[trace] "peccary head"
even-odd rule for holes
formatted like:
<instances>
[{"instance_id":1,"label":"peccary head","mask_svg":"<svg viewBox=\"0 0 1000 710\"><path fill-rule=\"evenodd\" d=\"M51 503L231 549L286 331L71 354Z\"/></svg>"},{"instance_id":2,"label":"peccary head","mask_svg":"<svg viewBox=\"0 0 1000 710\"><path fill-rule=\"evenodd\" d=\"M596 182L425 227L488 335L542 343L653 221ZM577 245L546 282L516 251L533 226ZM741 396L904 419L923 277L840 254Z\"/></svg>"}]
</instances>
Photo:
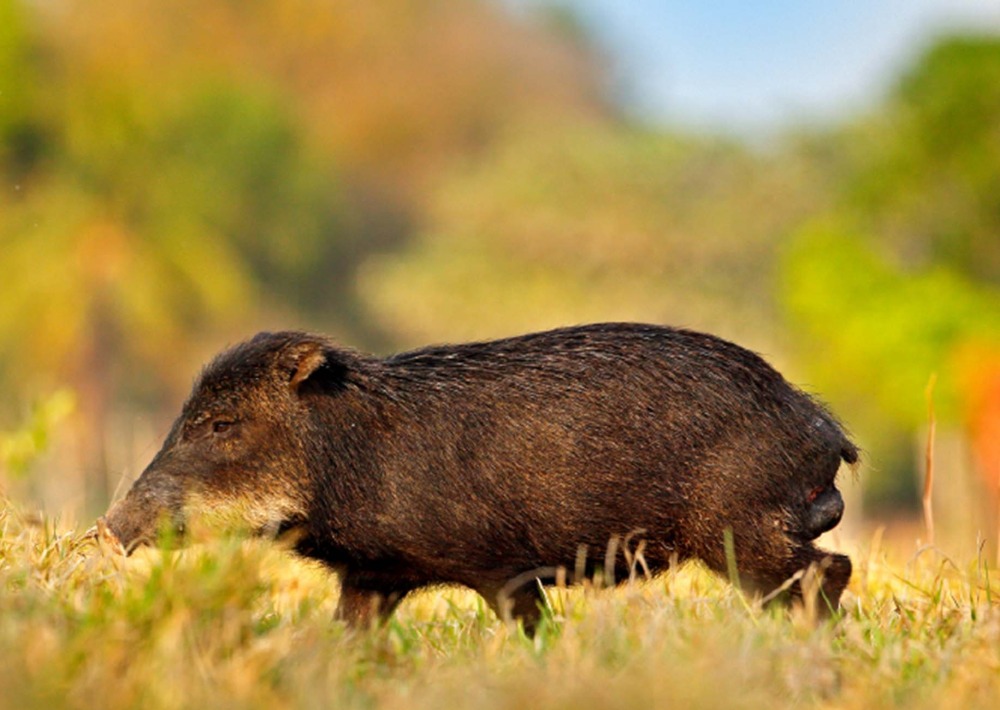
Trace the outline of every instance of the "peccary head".
<instances>
[{"instance_id":1,"label":"peccary head","mask_svg":"<svg viewBox=\"0 0 1000 710\"><path fill-rule=\"evenodd\" d=\"M123 500L108 510L106 524L128 551L153 540L162 524L182 534L190 510L260 533L275 533L302 522L309 502L309 466L305 441L308 431L308 417L302 417L306 390L318 388L336 388L342 381L336 355L344 355L323 338L299 333L263 334L220 355L205 368L161 448Z\"/></svg>"}]
</instances>

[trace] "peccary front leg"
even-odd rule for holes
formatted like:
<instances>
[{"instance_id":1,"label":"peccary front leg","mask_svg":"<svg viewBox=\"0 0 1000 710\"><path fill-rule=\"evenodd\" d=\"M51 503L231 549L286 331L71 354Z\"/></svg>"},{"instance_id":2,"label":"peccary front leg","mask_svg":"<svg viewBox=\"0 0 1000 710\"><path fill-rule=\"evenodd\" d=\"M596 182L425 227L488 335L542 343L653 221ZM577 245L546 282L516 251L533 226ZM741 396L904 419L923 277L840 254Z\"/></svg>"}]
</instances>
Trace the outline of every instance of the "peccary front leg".
<instances>
[{"instance_id":1,"label":"peccary front leg","mask_svg":"<svg viewBox=\"0 0 1000 710\"><path fill-rule=\"evenodd\" d=\"M335 616L354 628L369 628L374 625L384 623L412 588L408 587L377 584L361 576L349 572L343 576L340 598Z\"/></svg>"},{"instance_id":2,"label":"peccary front leg","mask_svg":"<svg viewBox=\"0 0 1000 710\"><path fill-rule=\"evenodd\" d=\"M812 548L813 562L817 567L821 580L821 585L819 589L818 608L821 614L829 614L839 609L841 596L848 584L852 573L852 564L848 556L828 552L820 549Z\"/></svg>"},{"instance_id":3,"label":"peccary front leg","mask_svg":"<svg viewBox=\"0 0 1000 710\"><path fill-rule=\"evenodd\" d=\"M748 576L749 587L779 603L803 603L804 593L817 593L816 608L821 615L829 615L839 607L840 598L850 579L852 572L852 563L847 556L819 549L811 544L805 544L795 550L790 561L783 568L772 570L751 570ZM819 587L810 589L808 583L804 587L803 581L818 578ZM782 591L777 591L796 576L800 577ZM808 577L814 573L817 577Z\"/></svg>"}]
</instances>

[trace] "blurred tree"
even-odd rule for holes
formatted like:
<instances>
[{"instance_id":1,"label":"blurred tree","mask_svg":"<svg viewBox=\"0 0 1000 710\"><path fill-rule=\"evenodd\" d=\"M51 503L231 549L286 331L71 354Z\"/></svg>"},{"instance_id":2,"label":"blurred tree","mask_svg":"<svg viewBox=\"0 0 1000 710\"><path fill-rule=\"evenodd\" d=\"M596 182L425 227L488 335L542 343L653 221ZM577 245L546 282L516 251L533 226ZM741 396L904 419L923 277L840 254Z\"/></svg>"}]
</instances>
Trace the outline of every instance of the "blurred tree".
<instances>
[{"instance_id":1,"label":"blurred tree","mask_svg":"<svg viewBox=\"0 0 1000 710\"><path fill-rule=\"evenodd\" d=\"M381 323L411 343L444 338L481 337L588 320L637 319L711 328L773 353L776 335L769 284L778 239L823 199L795 161L784 163L724 141L673 136L617 126L577 124L528 124L449 182L438 194L425 229L406 249L370 260L362 270L361 285Z\"/></svg>"},{"instance_id":2,"label":"blurred tree","mask_svg":"<svg viewBox=\"0 0 1000 710\"><path fill-rule=\"evenodd\" d=\"M33 16L21 0L0 0L0 180L15 193L22 189L21 181L44 159L49 136L40 103L44 85L43 77L49 55L49 51L32 20Z\"/></svg>"},{"instance_id":3,"label":"blurred tree","mask_svg":"<svg viewBox=\"0 0 1000 710\"><path fill-rule=\"evenodd\" d=\"M848 206L866 216L900 265L908 269L935 264L946 265L973 280L1000 285L1000 87L1000 39L993 37L960 37L942 41L929 50L901 80L886 109L861 136L858 172L847 197Z\"/></svg>"},{"instance_id":4,"label":"blurred tree","mask_svg":"<svg viewBox=\"0 0 1000 710\"><path fill-rule=\"evenodd\" d=\"M285 275L309 259L319 241L335 235L339 204L331 174L309 158L297 126L279 101L254 88L210 77L173 86L168 75L155 84L112 61L111 48L51 64L42 78L52 91L25 101L8 125L27 126L40 122L44 162L21 161L15 166L16 182L3 191L0 238L6 280L0 304L0 354L12 373L7 384L19 389L66 382L79 393L79 439L92 507L102 506L108 494L103 451L110 409L116 394L159 396L165 380L181 377L176 365L204 332L235 335L258 306L257 284ZM22 131L7 132L4 154L16 153ZM20 75L31 67L14 67Z\"/></svg>"},{"instance_id":5,"label":"blurred tree","mask_svg":"<svg viewBox=\"0 0 1000 710\"><path fill-rule=\"evenodd\" d=\"M147 76L212 72L269 85L283 92L310 130L315 143L349 173L374 184L380 189L421 197L451 160L486 146L514 120L527 115L608 115L602 65L578 34L557 32L510 16L495 2L460 0L355 2L351 0L268 0L250 3L226 2L207 4L189 0L137 0L129 3L101 2L97 13L94 0L61 0L50 14L56 25L60 44L72 46L74 53L110 47L128 48L113 60Z\"/></svg>"},{"instance_id":6,"label":"blurred tree","mask_svg":"<svg viewBox=\"0 0 1000 710\"><path fill-rule=\"evenodd\" d=\"M274 194L286 183L259 178L285 170L301 179L304 172L275 110L229 92L193 95L178 113L155 116L151 125L133 119L127 103L110 112L102 102L101 127L114 133L109 141L84 125L94 118L79 102L76 113L66 113L59 144L48 149L57 164L43 176L27 178L21 196L4 205L2 248L6 277L0 308L0 351L19 377L18 385L38 384L37 374L70 383L80 395L81 446L92 473L91 491L103 498L102 442L112 397L122 385L134 394L158 395L164 378L179 375L174 364L205 330L233 333L257 304L250 264L240 251L247 218L258 217L254 225L280 242L297 228L308 239L292 203ZM246 160L260 163L255 175ZM286 209L254 212L279 205Z\"/></svg>"},{"instance_id":7,"label":"blurred tree","mask_svg":"<svg viewBox=\"0 0 1000 710\"><path fill-rule=\"evenodd\" d=\"M831 162L840 176L841 194L832 212L802 228L786 254L783 296L795 326L805 335L801 352L821 385L879 437L871 443L886 464L874 478L874 498L884 501L914 496L913 477L902 472L913 467L913 446L886 446L909 439L925 417L924 388L932 372L940 375L937 400L943 418L966 425L974 442L984 442L988 431L1000 436L997 402L983 401L983 394L1000 390L1000 104L1000 38L947 38L929 50L902 80L880 113L830 140L840 146L840 156ZM994 489L1000 479L1000 460L976 443L981 467Z\"/></svg>"},{"instance_id":8,"label":"blurred tree","mask_svg":"<svg viewBox=\"0 0 1000 710\"><path fill-rule=\"evenodd\" d=\"M422 217L421 206L442 173L501 138L511 123L525 116L607 116L599 63L580 40L513 19L492 3L463 0L360 2L319 0L201 3L190 0L56 0L44 3L0 0L0 246L4 279L0 299L0 378L15 395L68 381L79 393L78 421L93 502L104 498L103 444L109 412L118 397L156 402L165 388L188 380L193 352L202 340L229 341L266 314L305 313L305 318L369 345L381 341L355 291L354 270L369 253L399 245Z\"/></svg>"},{"instance_id":9,"label":"blurred tree","mask_svg":"<svg viewBox=\"0 0 1000 710\"><path fill-rule=\"evenodd\" d=\"M94 63L96 72L113 71L159 95L205 76L228 77L278 98L304 129L313 160L338 168L341 226L335 239L315 240L275 254L268 239L243 238L269 287L313 320L369 345L386 345L385 337L372 327L354 291L354 270L369 252L392 249L406 239L423 217L423 205L449 168L501 139L511 124L527 116L604 117L610 113L600 64L578 34L558 32L510 17L495 3L446 0L417 4L404 0L360 4L346 0L272 0L250 3L197 3L192 0L140 0L128 3L102 2L97 12L94 0L62 0L47 5L47 26L54 42L75 63ZM274 256L290 263L275 269ZM271 179L295 180L286 173Z\"/></svg>"}]
</instances>

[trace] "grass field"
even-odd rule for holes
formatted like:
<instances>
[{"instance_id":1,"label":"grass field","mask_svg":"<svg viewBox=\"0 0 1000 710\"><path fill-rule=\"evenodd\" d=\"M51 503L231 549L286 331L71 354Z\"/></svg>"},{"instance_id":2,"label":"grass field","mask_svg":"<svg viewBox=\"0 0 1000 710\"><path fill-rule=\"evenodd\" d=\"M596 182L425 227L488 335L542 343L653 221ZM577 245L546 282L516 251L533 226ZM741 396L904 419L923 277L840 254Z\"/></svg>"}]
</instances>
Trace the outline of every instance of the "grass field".
<instances>
[{"instance_id":1,"label":"grass field","mask_svg":"<svg viewBox=\"0 0 1000 710\"><path fill-rule=\"evenodd\" d=\"M125 561L95 540L46 520L29 520L0 497L0 708L462 708L489 709L701 707L735 708L818 707L994 708L1000 706L1000 579L973 548L965 561L950 561L932 549L891 562L874 537L868 547L851 551L856 570L839 618L817 623L807 611L763 610L724 582L694 566L611 590L582 587L551 591L552 618L533 640L501 623L472 592L448 588L425 592L405 602L386 629L353 633L331 619L338 591L335 578L268 543L231 539L174 552L145 551Z\"/></svg>"}]
</instances>

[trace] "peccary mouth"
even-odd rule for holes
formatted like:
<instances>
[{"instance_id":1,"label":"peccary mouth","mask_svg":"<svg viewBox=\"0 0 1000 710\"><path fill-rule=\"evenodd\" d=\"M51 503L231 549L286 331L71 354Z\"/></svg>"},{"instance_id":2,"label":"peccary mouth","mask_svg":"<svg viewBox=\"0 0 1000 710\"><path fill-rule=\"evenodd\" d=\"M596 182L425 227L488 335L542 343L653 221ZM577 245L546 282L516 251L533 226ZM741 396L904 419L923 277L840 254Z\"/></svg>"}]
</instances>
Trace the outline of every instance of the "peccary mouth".
<instances>
[{"instance_id":1,"label":"peccary mouth","mask_svg":"<svg viewBox=\"0 0 1000 710\"><path fill-rule=\"evenodd\" d=\"M844 512L844 501L839 491L834 487L818 487L812 490L807 498L807 509L804 522L804 530L807 539L811 540L836 527L841 520Z\"/></svg>"},{"instance_id":2,"label":"peccary mouth","mask_svg":"<svg viewBox=\"0 0 1000 710\"><path fill-rule=\"evenodd\" d=\"M108 537L113 538L121 547L123 552L129 556L140 547L159 545L165 543L172 547L182 545L186 534L186 525L183 517L179 512L171 513L164 509L160 509L158 514L151 514L136 505L135 500L128 497L113 506L100 520L98 524L99 528L103 527Z\"/></svg>"},{"instance_id":3,"label":"peccary mouth","mask_svg":"<svg viewBox=\"0 0 1000 710\"><path fill-rule=\"evenodd\" d=\"M127 556L131 556L137 550L142 547L162 546L163 539L155 535L144 533L127 540L123 539L116 534L114 528L108 524L106 518L99 518L112 539L121 547L121 551ZM169 539L170 547L181 546L185 543L186 528L182 522L171 529Z\"/></svg>"}]
</instances>

